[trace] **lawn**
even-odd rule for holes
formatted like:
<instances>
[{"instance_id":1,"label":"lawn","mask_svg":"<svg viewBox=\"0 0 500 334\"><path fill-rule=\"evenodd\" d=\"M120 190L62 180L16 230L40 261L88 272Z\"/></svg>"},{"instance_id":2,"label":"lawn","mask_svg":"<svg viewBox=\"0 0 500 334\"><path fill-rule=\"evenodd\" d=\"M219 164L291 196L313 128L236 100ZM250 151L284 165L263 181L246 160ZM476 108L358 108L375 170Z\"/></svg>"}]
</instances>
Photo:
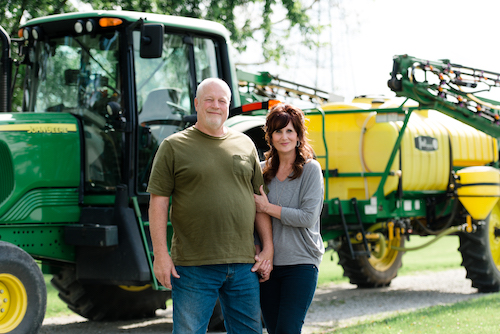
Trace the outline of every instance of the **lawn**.
<instances>
[{"instance_id":1,"label":"lawn","mask_svg":"<svg viewBox=\"0 0 500 334\"><path fill-rule=\"evenodd\" d=\"M485 334L495 334L500 332L500 324L498 321L498 313L500 309L500 295L497 293L493 294L488 294L483 297L462 302L451 305L441 305L404 313L378 321L369 321L344 328L339 328L321 333L328 334L332 333L339 334L380 333L407 333L439 334L457 333L468 334L472 333Z\"/></svg>"}]
</instances>

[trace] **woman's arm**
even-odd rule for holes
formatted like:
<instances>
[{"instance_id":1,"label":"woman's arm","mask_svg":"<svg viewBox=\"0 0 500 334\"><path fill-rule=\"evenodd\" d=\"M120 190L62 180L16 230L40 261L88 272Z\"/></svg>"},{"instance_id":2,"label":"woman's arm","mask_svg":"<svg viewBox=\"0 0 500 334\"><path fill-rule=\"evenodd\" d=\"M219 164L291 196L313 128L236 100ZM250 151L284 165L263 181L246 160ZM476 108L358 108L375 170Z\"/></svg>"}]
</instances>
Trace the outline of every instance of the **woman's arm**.
<instances>
[{"instance_id":1,"label":"woman's arm","mask_svg":"<svg viewBox=\"0 0 500 334\"><path fill-rule=\"evenodd\" d=\"M324 182L321 167L317 161L313 160L305 164L303 175L301 176L302 180L299 191L299 208L282 207L281 212L281 224L296 227L309 228L313 227L317 222L321 213L324 197Z\"/></svg>"}]
</instances>

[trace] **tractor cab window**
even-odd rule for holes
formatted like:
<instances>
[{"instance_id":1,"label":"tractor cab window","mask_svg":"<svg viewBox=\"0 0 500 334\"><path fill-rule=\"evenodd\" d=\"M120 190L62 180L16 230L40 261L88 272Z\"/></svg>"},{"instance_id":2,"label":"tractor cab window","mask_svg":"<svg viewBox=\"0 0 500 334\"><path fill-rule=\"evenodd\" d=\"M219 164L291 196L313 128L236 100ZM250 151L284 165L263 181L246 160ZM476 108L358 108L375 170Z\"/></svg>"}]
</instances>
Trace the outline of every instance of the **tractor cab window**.
<instances>
[{"instance_id":1,"label":"tractor cab window","mask_svg":"<svg viewBox=\"0 0 500 334\"><path fill-rule=\"evenodd\" d=\"M107 34L68 36L37 42L36 47L30 49L29 60L32 65L27 88L25 92L23 104L26 110L38 112L67 112L73 114L82 121L84 142L85 187L88 192L101 192L114 191L121 178L122 143L121 133L114 130L109 121L106 106L108 102L114 101L120 103L120 85L118 55L118 32L112 32Z\"/></svg>"},{"instance_id":2,"label":"tractor cab window","mask_svg":"<svg viewBox=\"0 0 500 334\"><path fill-rule=\"evenodd\" d=\"M153 158L159 145L163 139L191 124L189 116L195 114L194 103L194 97L197 85L204 79L210 77L219 77L220 72L217 60L217 53L216 42L208 38L196 37L178 34L164 34L163 53L162 58L148 59L139 57L139 47L140 33L136 31L134 37L134 51L138 112L138 117L141 131L139 137L138 182L138 192L145 192Z\"/></svg>"}]
</instances>

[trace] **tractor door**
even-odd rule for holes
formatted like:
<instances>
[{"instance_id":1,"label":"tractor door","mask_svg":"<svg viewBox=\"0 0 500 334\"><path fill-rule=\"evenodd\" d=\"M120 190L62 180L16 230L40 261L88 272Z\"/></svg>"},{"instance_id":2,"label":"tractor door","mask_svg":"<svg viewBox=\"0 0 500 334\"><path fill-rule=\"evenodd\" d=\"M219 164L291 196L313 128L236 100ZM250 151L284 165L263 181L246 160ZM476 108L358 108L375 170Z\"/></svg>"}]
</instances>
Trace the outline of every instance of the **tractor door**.
<instances>
[{"instance_id":1,"label":"tractor door","mask_svg":"<svg viewBox=\"0 0 500 334\"><path fill-rule=\"evenodd\" d=\"M83 163L85 192L92 193L115 192L117 184L121 184L122 180L123 133L114 129L110 122L106 107L107 103L113 101L120 103L121 95L119 63L119 34L116 30L107 33L91 35L63 36L37 41L34 47L29 48L29 70L23 105L24 110L39 112L63 112L75 115L83 126L83 156L79 157ZM70 159L77 157L66 157Z\"/></svg>"},{"instance_id":2,"label":"tractor door","mask_svg":"<svg viewBox=\"0 0 500 334\"><path fill-rule=\"evenodd\" d=\"M137 189L139 193L145 193L147 186L152 162L157 149L162 140L174 133L194 124L195 120L194 98L197 85L204 79L210 77L222 77L218 41L208 37L166 32L164 36L163 51L162 58L140 58L139 53L139 44L140 32L135 31L134 39L136 84L139 126L139 141Z\"/></svg>"}]
</instances>

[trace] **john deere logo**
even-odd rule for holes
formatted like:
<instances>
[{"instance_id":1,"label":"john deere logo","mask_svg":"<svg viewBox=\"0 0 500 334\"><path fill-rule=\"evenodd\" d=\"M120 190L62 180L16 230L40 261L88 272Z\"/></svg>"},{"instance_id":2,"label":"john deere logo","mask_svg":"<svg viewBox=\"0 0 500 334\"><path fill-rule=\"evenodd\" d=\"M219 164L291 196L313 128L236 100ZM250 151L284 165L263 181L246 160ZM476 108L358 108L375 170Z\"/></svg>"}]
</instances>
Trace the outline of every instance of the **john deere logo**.
<instances>
[{"instance_id":1,"label":"john deere logo","mask_svg":"<svg viewBox=\"0 0 500 334\"><path fill-rule=\"evenodd\" d=\"M434 151L438 150L438 140L435 138L427 136L420 136L415 138L415 146L418 150L427 151Z\"/></svg>"},{"instance_id":2,"label":"john deere logo","mask_svg":"<svg viewBox=\"0 0 500 334\"><path fill-rule=\"evenodd\" d=\"M44 124L18 124L0 125L0 131L13 132L17 132L38 133L57 134L62 133L77 132L76 124L56 123L46 123Z\"/></svg>"}]
</instances>

